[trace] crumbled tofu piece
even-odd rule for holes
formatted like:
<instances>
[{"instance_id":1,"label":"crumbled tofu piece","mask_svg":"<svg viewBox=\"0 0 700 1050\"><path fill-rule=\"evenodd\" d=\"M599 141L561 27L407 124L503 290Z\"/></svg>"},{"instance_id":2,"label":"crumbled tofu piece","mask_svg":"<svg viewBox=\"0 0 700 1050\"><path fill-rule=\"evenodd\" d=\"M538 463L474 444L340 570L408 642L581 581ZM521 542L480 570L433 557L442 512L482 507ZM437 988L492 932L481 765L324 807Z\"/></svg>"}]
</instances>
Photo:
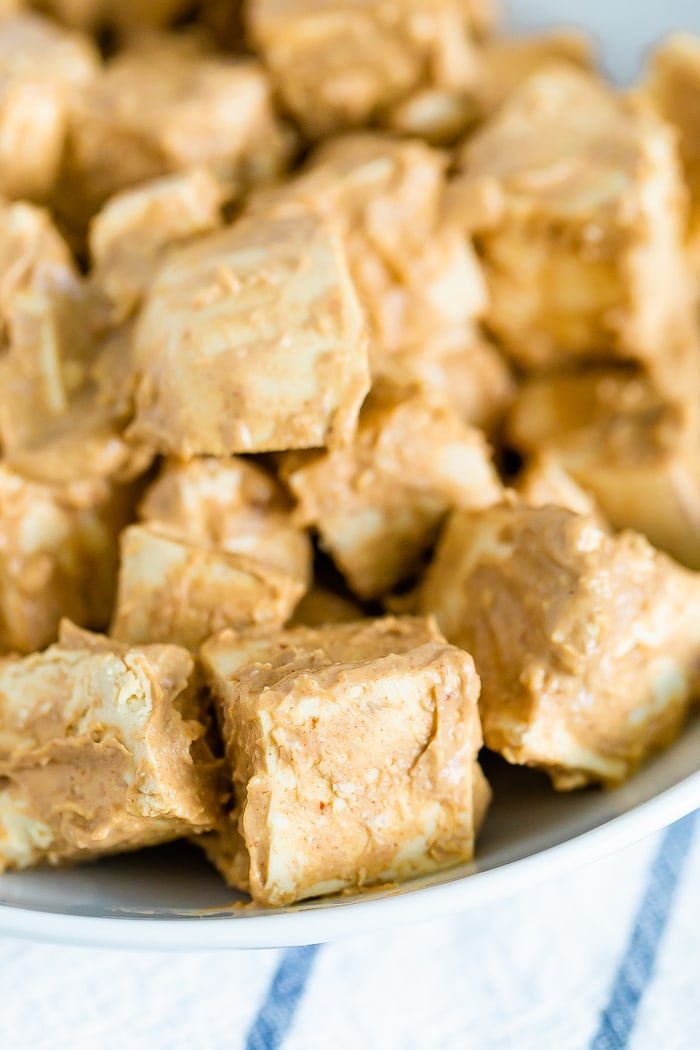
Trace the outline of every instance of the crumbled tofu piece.
<instances>
[{"instance_id":1,"label":"crumbled tofu piece","mask_svg":"<svg viewBox=\"0 0 700 1050\"><path fill-rule=\"evenodd\" d=\"M67 616L83 626L101 629L108 625L115 593L119 533L130 517L132 498L129 488L90 482L77 482L69 486L44 484L25 479L5 465L0 465L0 648L29 653L55 640L61 618Z\"/></svg>"},{"instance_id":2,"label":"crumbled tofu piece","mask_svg":"<svg viewBox=\"0 0 700 1050\"><path fill-rule=\"evenodd\" d=\"M489 18L485 4L459 0L401 0L391 5L360 0L253 0L247 11L249 36L270 70L281 99L309 136L320 137L337 130L369 123L381 118L382 111L396 104L419 89L432 87L459 95L473 84L475 35L484 31Z\"/></svg>"},{"instance_id":3,"label":"crumbled tofu piece","mask_svg":"<svg viewBox=\"0 0 700 1050\"><path fill-rule=\"evenodd\" d=\"M145 180L197 166L208 168L233 193L279 174L285 168L293 143L288 132L275 117L267 76L258 63L249 58L235 59L204 50L196 41L180 34L141 36L107 65L104 72L81 96L73 111L64 197L81 193L84 199L71 203L90 215L112 194Z\"/></svg>"},{"instance_id":4,"label":"crumbled tofu piece","mask_svg":"<svg viewBox=\"0 0 700 1050\"><path fill-rule=\"evenodd\" d=\"M553 506L562 507L585 516L594 517L599 514L595 501L591 495L582 488L577 483L562 467L555 456L543 453L536 456L530 461L517 480L517 492L526 503L534 507Z\"/></svg>"},{"instance_id":5,"label":"crumbled tofu piece","mask_svg":"<svg viewBox=\"0 0 700 1050\"><path fill-rule=\"evenodd\" d=\"M363 408L354 444L345 449L285 457L281 473L298 501L298 521L314 528L354 593L363 598L379 597L416 572L444 517L453 506L485 506L500 499L502 491L483 433L466 425L446 402L421 392L383 385L374 388Z\"/></svg>"},{"instance_id":6,"label":"crumbled tofu piece","mask_svg":"<svg viewBox=\"0 0 700 1050\"><path fill-rule=\"evenodd\" d=\"M318 627L330 624L338 624L356 621L363 618L363 610L358 603L347 597L320 585L315 584L302 598L295 609L288 626L293 627L299 626Z\"/></svg>"},{"instance_id":7,"label":"crumbled tofu piece","mask_svg":"<svg viewBox=\"0 0 700 1050\"><path fill-rule=\"evenodd\" d=\"M303 172L280 186L260 193L249 206L252 213L265 215L271 210L284 214L312 208L332 219L341 229L347 250L349 269L368 319L373 360L386 353L432 345L457 331L460 339L487 310L485 281L470 242L457 224L443 221L446 157L422 143L396 141L378 134L358 133L340 137L316 149Z\"/></svg>"},{"instance_id":8,"label":"crumbled tofu piece","mask_svg":"<svg viewBox=\"0 0 700 1050\"><path fill-rule=\"evenodd\" d=\"M50 21L29 13L20 13L0 20L0 193L7 197L46 201L58 178L65 148L70 104L76 95L90 90L90 84L99 69L99 56L93 44L86 37L61 28Z\"/></svg>"},{"instance_id":9,"label":"crumbled tofu piece","mask_svg":"<svg viewBox=\"0 0 700 1050\"><path fill-rule=\"evenodd\" d=\"M168 249L179 246L220 226L224 192L214 177L204 169L196 169L152 180L121 192L109 200L90 223L89 244L92 261L91 280L110 306L111 319L116 323L122 322L135 313Z\"/></svg>"},{"instance_id":10,"label":"crumbled tofu piece","mask_svg":"<svg viewBox=\"0 0 700 1050\"><path fill-rule=\"evenodd\" d=\"M35 5L54 15L67 25L83 29L98 30L106 27L127 30L165 27L176 17L184 13L190 5L186 0L100 0L40 0Z\"/></svg>"},{"instance_id":11,"label":"crumbled tofu piece","mask_svg":"<svg viewBox=\"0 0 700 1050\"><path fill-rule=\"evenodd\" d=\"M477 223L476 242L483 259L491 296L487 323L517 363L525 369L541 369L589 358L658 359L667 345L669 328L690 328L694 322L689 270L683 250L687 200L680 174L672 131L649 110L615 94L606 86L572 66L551 66L527 79L487 125L465 144L458 157L461 170L455 185L463 199L466 221Z\"/></svg>"},{"instance_id":12,"label":"crumbled tofu piece","mask_svg":"<svg viewBox=\"0 0 700 1050\"><path fill-rule=\"evenodd\" d=\"M672 36L663 42L653 54L648 79L644 92L665 119L669 121L677 132L680 155L691 200L691 213L689 227L689 245L696 272L700 272L700 38L687 32Z\"/></svg>"},{"instance_id":13,"label":"crumbled tofu piece","mask_svg":"<svg viewBox=\"0 0 700 1050\"><path fill-rule=\"evenodd\" d=\"M60 642L44 652L0 661L0 690L4 699L0 716L0 870L26 867L44 862L55 864L90 860L111 852L129 850L208 830L218 819L217 767L203 738L204 730L188 683L193 674L192 658L183 650L172 645L131 648L65 624Z\"/></svg>"},{"instance_id":14,"label":"crumbled tofu piece","mask_svg":"<svg viewBox=\"0 0 700 1050\"><path fill-rule=\"evenodd\" d=\"M121 640L134 643L172 641L194 650L210 636L226 627L249 627L255 625L278 625L287 621L306 588L298 578L250 556L198 545L156 524L145 523L124 528L120 538L121 558L116 606L110 634Z\"/></svg>"},{"instance_id":15,"label":"crumbled tofu piece","mask_svg":"<svg viewBox=\"0 0 700 1050\"><path fill-rule=\"evenodd\" d=\"M122 434L129 410L104 397L104 379L99 378L107 356L114 357L113 346L116 335L99 347L99 326L87 286L78 275L68 248L44 210L27 203L0 204L3 237L0 249L0 317L5 333L5 351L0 364L0 430L5 458L13 468L28 476L47 483L70 482L90 477L130 479L145 470L152 456L150 451L125 441ZM114 371L111 367L109 386L113 385ZM122 346L120 356L128 355Z\"/></svg>"},{"instance_id":16,"label":"crumbled tofu piece","mask_svg":"<svg viewBox=\"0 0 700 1050\"><path fill-rule=\"evenodd\" d=\"M607 520L616 528L631 528L644 534L655 545L690 567L700 570L700 433L695 402L676 402L662 398L647 377L625 371L597 368L576 374L546 376L528 381L519 391L508 419L508 440L524 455L544 452L594 497Z\"/></svg>"},{"instance_id":17,"label":"crumbled tofu piece","mask_svg":"<svg viewBox=\"0 0 700 1050\"><path fill-rule=\"evenodd\" d=\"M118 594L111 634L128 642L173 641L192 649L224 627L240 628L257 625L280 625L288 619L311 579L311 547L308 535L291 521L291 502L281 486L261 469L243 460L196 459L186 464L171 462L147 492L138 509L145 524L131 526L122 536Z\"/></svg>"},{"instance_id":18,"label":"crumbled tofu piece","mask_svg":"<svg viewBox=\"0 0 700 1050\"><path fill-rule=\"evenodd\" d=\"M201 659L220 708L227 757L232 770L238 805L215 837L202 840L212 860L231 884L249 891L257 903L279 905L376 882L404 879L472 859L478 817L483 817L486 788L476 759L482 741L477 708L479 684L470 655L446 644L430 621L387 618L375 621L247 635L226 632L204 645Z\"/></svg>"},{"instance_id":19,"label":"crumbled tofu piece","mask_svg":"<svg viewBox=\"0 0 700 1050\"><path fill-rule=\"evenodd\" d=\"M493 114L528 76L552 61L566 62L578 67L590 69L593 65L592 43L586 35L575 30L551 30L543 33L516 37L498 36L485 41L472 55L474 68L472 84L460 93L433 87L419 89L410 97L393 108L385 117L385 122L393 131L406 135L418 136L436 145L450 144L479 121Z\"/></svg>"},{"instance_id":20,"label":"crumbled tofu piece","mask_svg":"<svg viewBox=\"0 0 700 1050\"><path fill-rule=\"evenodd\" d=\"M308 212L286 217L250 216L171 255L154 280L136 328L134 351L139 381L132 435L152 444L160 451L188 458L198 453L222 456L238 452L254 452L344 444L350 439L369 381L364 318L347 269L343 243L332 225Z\"/></svg>"},{"instance_id":21,"label":"crumbled tofu piece","mask_svg":"<svg viewBox=\"0 0 700 1050\"><path fill-rule=\"evenodd\" d=\"M164 526L168 532L176 532L193 543L255 558L308 584L311 577L311 546L307 533L292 521L292 503L286 492L278 482L261 468L246 460L235 457L227 460L199 458L186 463L170 460L142 499L139 509L140 517L147 522Z\"/></svg>"},{"instance_id":22,"label":"crumbled tofu piece","mask_svg":"<svg viewBox=\"0 0 700 1050\"><path fill-rule=\"evenodd\" d=\"M428 341L412 348L385 353L372 345L370 349L370 365L372 373L379 380L387 380L396 384L411 384L447 399L464 421L490 432L499 427L514 397L516 386L513 374L507 362L496 346L476 331L457 329L434 341Z\"/></svg>"},{"instance_id":23,"label":"crumbled tofu piece","mask_svg":"<svg viewBox=\"0 0 700 1050\"><path fill-rule=\"evenodd\" d=\"M478 512L454 512L422 588L422 611L433 613L448 639L472 653L482 684L480 707L486 745L513 763L543 767L558 789L567 790L596 780L610 785L625 779L650 752L671 742L700 686L700 581L652 548L643 537L629 531L613 538L593 520L557 507L535 508L513 501Z\"/></svg>"}]
</instances>

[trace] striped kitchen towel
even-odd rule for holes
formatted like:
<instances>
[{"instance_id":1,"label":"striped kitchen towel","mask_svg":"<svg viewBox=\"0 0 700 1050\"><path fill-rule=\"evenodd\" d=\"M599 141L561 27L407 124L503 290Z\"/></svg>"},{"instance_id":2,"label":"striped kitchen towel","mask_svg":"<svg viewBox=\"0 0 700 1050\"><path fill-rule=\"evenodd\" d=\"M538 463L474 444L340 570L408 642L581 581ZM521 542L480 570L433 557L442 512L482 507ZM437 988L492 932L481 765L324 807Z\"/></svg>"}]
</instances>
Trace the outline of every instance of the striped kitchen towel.
<instances>
[{"instance_id":1,"label":"striped kitchen towel","mask_svg":"<svg viewBox=\"0 0 700 1050\"><path fill-rule=\"evenodd\" d=\"M328 945L259 952L203 952L187 955L122 952L0 941L0 969L3 979L0 1045L5 1050L295 1050L542 1050L693 1050L700 1045L700 834L695 834L696 815L690 815L662 833L605 860L546 883L528 893L473 912Z\"/></svg>"}]
</instances>

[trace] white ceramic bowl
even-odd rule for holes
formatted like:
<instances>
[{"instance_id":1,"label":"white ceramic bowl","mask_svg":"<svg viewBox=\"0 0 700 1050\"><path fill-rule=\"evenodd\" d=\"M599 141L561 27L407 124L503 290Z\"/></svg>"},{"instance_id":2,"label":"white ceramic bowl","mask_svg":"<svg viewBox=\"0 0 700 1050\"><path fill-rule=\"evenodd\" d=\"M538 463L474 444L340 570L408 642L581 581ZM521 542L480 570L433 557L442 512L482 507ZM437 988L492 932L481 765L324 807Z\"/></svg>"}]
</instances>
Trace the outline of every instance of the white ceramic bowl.
<instances>
[{"instance_id":1,"label":"white ceramic bowl","mask_svg":"<svg viewBox=\"0 0 700 1050\"><path fill-rule=\"evenodd\" d=\"M620 848L700 806L700 721L696 721L677 743L616 792L591 791L556 796L543 776L492 760L488 770L496 796L482 836L476 864L412 882L399 890L379 890L358 897L323 900L275 912L243 907L236 894L226 888L194 847L180 845L147 851L72 870L37 870L0 877L0 932L68 942L161 949L267 947L311 943L369 931L388 924L418 920L476 906L519 891L535 882ZM644 49L665 32L682 27L700 32L699 0L616 0L514 0L510 5L513 22L525 28L576 23L594 30L607 68L620 81L634 77Z\"/></svg>"},{"instance_id":2,"label":"white ceramic bowl","mask_svg":"<svg viewBox=\"0 0 700 1050\"><path fill-rule=\"evenodd\" d=\"M486 769L496 797L480 840L477 863L409 883L400 889L371 891L359 897L329 898L278 911L241 907L240 896L226 887L194 848L180 843L69 870L39 869L0 877L0 932L63 942L160 949L273 947L318 942L375 930L385 925L420 920L476 906L520 891L541 880L614 851L658 829L700 806L700 723L698 719L672 749L659 756L638 775L616 791L589 790L569 795L555 795L542 775L492 760Z\"/></svg>"}]
</instances>

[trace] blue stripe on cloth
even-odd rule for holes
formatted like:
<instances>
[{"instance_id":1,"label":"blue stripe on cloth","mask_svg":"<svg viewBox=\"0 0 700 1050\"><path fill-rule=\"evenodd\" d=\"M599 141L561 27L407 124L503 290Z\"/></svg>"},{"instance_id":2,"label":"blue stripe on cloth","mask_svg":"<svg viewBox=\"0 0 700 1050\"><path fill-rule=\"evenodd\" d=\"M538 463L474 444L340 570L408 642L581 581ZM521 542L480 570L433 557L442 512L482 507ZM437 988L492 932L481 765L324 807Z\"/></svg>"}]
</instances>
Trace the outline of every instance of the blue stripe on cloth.
<instances>
[{"instance_id":1,"label":"blue stripe on cloth","mask_svg":"<svg viewBox=\"0 0 700 1050\"><path fill-rule=\"evenodd\" d=\"M631 935L616 974L608 1002L601 1015L598 1029L591 1043L591 1050L624 1050L627 1046L636 1021L639 1006L654 969L660 943L667 925L677 885L692 842L697 813L692 813L670 827L665 833L651 867L646 891L637 913Z\"/></svg>"},{"instance_id":2,"label":"blue stripe on cloth","mask_svg":"<svg viewBox=\"0 0 700 1050\"><path fill-rule=\"evenodd\" d=\"M245 1045L246 1050L278 1050L290 1029L303 994L320 945L310 945L285 950L273 977L266 996L249 1030Z\"/></svg>"}]
</instances>

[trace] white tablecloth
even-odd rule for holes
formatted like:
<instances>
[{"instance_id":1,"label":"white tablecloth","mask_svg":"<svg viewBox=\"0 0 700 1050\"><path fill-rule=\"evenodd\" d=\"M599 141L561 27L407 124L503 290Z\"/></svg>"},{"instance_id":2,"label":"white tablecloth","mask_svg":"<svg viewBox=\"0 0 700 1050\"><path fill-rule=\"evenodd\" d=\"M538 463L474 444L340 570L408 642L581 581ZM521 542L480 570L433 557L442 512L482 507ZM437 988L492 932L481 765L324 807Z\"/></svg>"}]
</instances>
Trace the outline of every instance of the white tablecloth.
<instances>
[{"instance_id":1,"label":"white tablecloth","mask_svg":"<svg viewBox=\"0 0 700 1050\"><path fill-rule=\"evenodd\" d=\"M257 952L203 952L186 955L124 952L34 944L9 939L0 941L2 983L1 1050L239 1050L532 1050L696 1050L700 1042L700 840L694 816L617 855L542 885L536 891L463 915L319 947Z\"/></svg>"}]
</instances>

